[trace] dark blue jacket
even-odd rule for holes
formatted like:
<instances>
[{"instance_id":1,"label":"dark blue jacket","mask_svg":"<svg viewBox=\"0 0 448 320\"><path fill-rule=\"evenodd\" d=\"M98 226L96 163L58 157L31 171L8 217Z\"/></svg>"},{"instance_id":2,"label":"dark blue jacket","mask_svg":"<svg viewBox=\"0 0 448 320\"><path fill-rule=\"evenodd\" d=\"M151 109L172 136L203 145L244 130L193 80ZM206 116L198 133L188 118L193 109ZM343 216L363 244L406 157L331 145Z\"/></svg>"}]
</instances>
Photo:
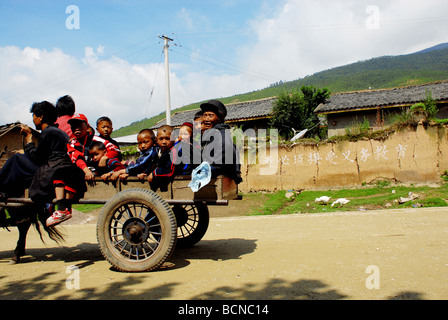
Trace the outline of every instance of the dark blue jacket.
<instances>
[{"instance_id":1,"label":"dark blue jacket","mask_svg":"<svg viewBox=\"0 0 448 320\"><path fill-rule=\"evenodd\" d=\"M141 173L143 173L150 174L153 169L153 167L156 163L158 158L157 151L156 147L152 147L141 153L139 158L137 159L135 164L129 165L126 169L126 173L130 175L131 176L136 176Z\"/></svg>"}]
</instances>

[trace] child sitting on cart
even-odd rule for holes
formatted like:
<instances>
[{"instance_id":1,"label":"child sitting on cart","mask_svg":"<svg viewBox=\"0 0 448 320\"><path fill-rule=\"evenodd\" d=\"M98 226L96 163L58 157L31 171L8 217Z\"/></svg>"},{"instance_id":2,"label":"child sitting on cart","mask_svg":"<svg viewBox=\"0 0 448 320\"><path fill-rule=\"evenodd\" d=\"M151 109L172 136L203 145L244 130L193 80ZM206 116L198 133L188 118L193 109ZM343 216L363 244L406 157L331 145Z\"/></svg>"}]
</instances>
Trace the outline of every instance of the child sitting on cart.
<instances>
[{"instance_id":1,"label":"child sitting on cart","mask_svg":"<svg viewBox=\"0 0 448 320\"><path fill-rule=\"evenodd\" d=\"M155 191L158 189L165 190L174 177L175 173L175 165L171 159L176 157L176 152L173 152L174 140L172 137L173 127L166 125L164 125L157 130L157 139L156 137L157 146L154 146L154 134L151 135L148 129L141 131L138 136L139 149L141 150L142 155L137 161L136 167L129 167L125 170L119 171L111 175L111 180L118 177L124 180L138 167L138 171L134 171L134 175L138 172L137 176L140 180L146 180L150 183L151 189Z\"/></svg>"},{"instance_id":2,"label":"child sitting on cart","mask_svg":"<svg viewBox=\"0 0 448 320\"><path fill-rule=\"evenodd\" d=\"M150 173L154 170L155 163L157 162L157 151L155 146L155 142L156 138L154 132L150 129L142 129L137 136L138 147L140 151L140 155L136 162L129 165L125 168L114 172L109 175L109 180L115 180L118 178L124 180L130 176L137 176L141 180L145 180Z\"/></svg>"},{"instance_id":3,"label":"child sitting on cart","mask_svg":"<svg viewBox=\"0 0 448 320\"><path fill-rule=\"evenodd\" d=\"M195 165L195 155L197 159L196 163L200 164L200 146L196 143L194 143L193 136L193 131L194 125L190 122L186 122L181 125L178 136L176 140L174 147L177 153L177 162L175 163L176 167L175 171L176 175L190 175L192 171L197 165Z\"/></svg>"},{"instance_id":4,"label":"child sitting on cart","mask_svg":"<svg viewBox=\"0 0 448 320\"><path fill-rule=\"evenodd\" d=\"M89 163L91 170L97 175L95 176L100 176L103 180L107 180L112 173L126 168L117 157L111 159L107 154L108 151L105 144L103 142L94 140L91 143L88 149L89 157ZM104 164L100 163L106 159Z\"/></svg>"},{"instance_id":5,"label":"child sitting on cart","mask_svg":"<svg viewBox=\"0 0 448 320\"><path fill-rule=\"evenodd\" d=\"M121 162L122 158L121 151L118 142L111 138L111 135L113 131L112 121L109 117L103 116L98 119L96 123L97 127L98 136L94 136L93 140L100 141L106 146L107 152L107 158L118 158ZM102 161L107 161L106 159Z\"/></svg>"},{"instance_id":6,"label":"child sitting on cart","mask_svg":"<svg viewBox=\"0 0 448 320\"><path fill-rule=\"evenodd\" d=\"M68 122L75 137L74 139L70 140L68 147L68 153L73 163L75 163L79 168L83 170L85 175L85 179L89 184L94 185L95 175L89 168L85 157L88 149L93 139L93 134L89 132L89 125L87 117L85 115L77 113L73 115L73 116Z\"/></svg>"},{"instance_id":7,"label":"child sitting on cart","mask_svg":"<svg viewBox=\"0 0 448 320\"><path fill-rule=\"evenodd\" d=\"M158 156L155 169L147 176L147 180L150 184L152 190L156 190L159 188L164 192L168 185L173 179L175 175L175 163L177 162L175 149L173 149L174 145L174 140L172 137L173 127L168 125L164 125L157 130L157 150Z\"/></svg>"}]
</instances>

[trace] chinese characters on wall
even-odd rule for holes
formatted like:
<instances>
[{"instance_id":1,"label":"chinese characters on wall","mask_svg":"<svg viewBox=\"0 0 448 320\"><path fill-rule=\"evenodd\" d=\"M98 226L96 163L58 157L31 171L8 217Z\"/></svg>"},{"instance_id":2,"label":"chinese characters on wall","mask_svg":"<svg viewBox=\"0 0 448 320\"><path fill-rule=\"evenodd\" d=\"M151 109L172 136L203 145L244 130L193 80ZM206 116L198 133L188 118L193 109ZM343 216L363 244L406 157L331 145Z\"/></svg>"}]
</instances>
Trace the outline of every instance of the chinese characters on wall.
<instances>
[{"instance_id":1,"label":"chinese characters on wall","mask_svg":"<svg viewBox=\"0 0 448 320\"><path fill-rule=\"evenodd\" d=\"M386 145L377 146L373 151L365 148L361 149L358 154L354 153L351 151L345 151L338 155L332 150L326 153L318 152L310 152L292 156L285 155L279 158L282 165L288 166L290 165L297 166L309 164L309 165L326 163L335 165L347 163L348 164L357 162L366 162L371 159L380 162L393 159L403 159L406 157L407 145L399 145L393 149L389 149Z\"/></svg>"}]
</instances>

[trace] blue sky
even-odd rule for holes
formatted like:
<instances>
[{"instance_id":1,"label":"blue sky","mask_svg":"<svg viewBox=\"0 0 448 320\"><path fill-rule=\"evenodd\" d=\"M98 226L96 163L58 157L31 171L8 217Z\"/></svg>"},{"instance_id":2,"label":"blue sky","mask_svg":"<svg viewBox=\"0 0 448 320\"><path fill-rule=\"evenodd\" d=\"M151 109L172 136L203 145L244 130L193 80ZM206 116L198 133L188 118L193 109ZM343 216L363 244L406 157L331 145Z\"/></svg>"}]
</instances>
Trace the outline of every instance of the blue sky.
<instances>
[{"instance_id":1,"label":"blue sky","mask_svg":"<svg viewBox=\"0 0 448 320\"><path fill-rule=\"evenodd\" d=\"M0 44L47 49L57 47L78 58L83 58L85 46L96 47L100 44L107 48L107 54L129 58L130 62L146 63L160 48L158 35L165 34L172 36L178 43L210 49L212 55L216 54L221 57L230 57L220 47L225 43L236 40L235 46L248 39L244 36L247 20L256 16L259 6L255 5L257 1L246 0L234 1L196 1L192 0L182 1L165 0L137 1L47 1L38 0L36 1L0 1L1 34ZM68 30L64 24L70 15L66 13L66 8L71 5L77 5L80 13L80 30Z\"/></svg>"},{"instance_id":2,"label":"blue sky","mask_svg":"<svg viewBox=\"0 0 448 320\"><path fill-rule=\"evenodd\" d=\"M109 115L117 128L165 111L165 96L162 42L158 35L166 34L174 39L169 49L172 109L194 102L233 95L263 88L275 82L294 80L319 71L357 61L383 55L406 54L448 41L448 2L444 0L244 0L177 0L121 1L1 0L0 5L0 94L0 124L18 121L30 123L29 107L33 101L49 100L54 103L61 95L70 94L75 99L78 111L86 114L93 123L98 116ZM79 29L68 29L65 22L73 16L65 10L72 4L79 9Z\"/></svg>"}]
</instances>

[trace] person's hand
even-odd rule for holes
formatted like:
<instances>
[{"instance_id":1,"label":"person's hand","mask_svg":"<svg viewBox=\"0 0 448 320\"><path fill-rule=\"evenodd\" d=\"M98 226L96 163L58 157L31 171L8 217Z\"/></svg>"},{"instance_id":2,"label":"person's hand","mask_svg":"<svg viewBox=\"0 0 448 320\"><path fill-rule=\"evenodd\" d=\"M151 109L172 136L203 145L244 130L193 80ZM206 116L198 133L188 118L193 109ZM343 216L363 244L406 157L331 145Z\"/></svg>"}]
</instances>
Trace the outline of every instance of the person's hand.
<instances>
[{"instance_id":1,"label":"person's hand","mask_svg":"<svg viewBox=\"0 0 448 320\"><path fill-rule=\"evenodd\" d=\"M148 182L152 182L154 178L152 172L150 175L149 173L147 180Z\"/></svg>"},{"instance_id":2,"label":"person's hand","mask_svg":"<svg viewBox=\"0 0 448 320\"><path fill-rule=\"evenodd\" d=\"M32 137L33 139L31 128L28 126L24 124L21 124L20 127L21 129L20 134L24 135L26 139L27 144L28 143L32 142Z\"/></svg>"},{"instance_id":3,"label":"person's hand","mask_svg":"<svg viewBox=\"0 0 448 320\"><path fill-rule=\"evenodd\" d=\"M84 169L83 170L85 174L85 179L90 186L94 186L96 185L95 180L95 174L87 167Z\"/></svg>"},{"instance_id":4,"label":"person's hand","mask_svg":"<svg viewBox=\"0 0 448 320\"><path fill-rule=\"evenodd\" d=\"M98 166L101 167L106 167L108 159L108 157L107 156L103 156L100 160Z\"/></svg>"},{"instance_id":5,"label":"person's hand","mask_svg":"<svg viewBox=\"0 0 448 320\"><path fill-rule=\"evenodd\" d=\"M129 177L129 174L123 173L122 172L119 176L120 180L124 181L128 179L127 178Z\"/></svg>"},{"instance_id":6,"label":"person's hand","mask_svg":"<svg viewBox=\"0 0 448 320\"><path fill-rule=\"evenodd\" d=\"M146 179L148 175L145 173L141 173L137 175L137 178L140 180L146 180Z\"/></svg>"},{"instance_id":7,"label":"person's hand","mask_svg":"<svg viewBox=\"0 0 448 320\"><path fill-rule=\"evenodd\" d=\"M102 180L105 181L111 180L114 181L114 179L110 178L113 176L113 172L110 172L103 174L101 177Z\"/></svg>"}]
</instances>

